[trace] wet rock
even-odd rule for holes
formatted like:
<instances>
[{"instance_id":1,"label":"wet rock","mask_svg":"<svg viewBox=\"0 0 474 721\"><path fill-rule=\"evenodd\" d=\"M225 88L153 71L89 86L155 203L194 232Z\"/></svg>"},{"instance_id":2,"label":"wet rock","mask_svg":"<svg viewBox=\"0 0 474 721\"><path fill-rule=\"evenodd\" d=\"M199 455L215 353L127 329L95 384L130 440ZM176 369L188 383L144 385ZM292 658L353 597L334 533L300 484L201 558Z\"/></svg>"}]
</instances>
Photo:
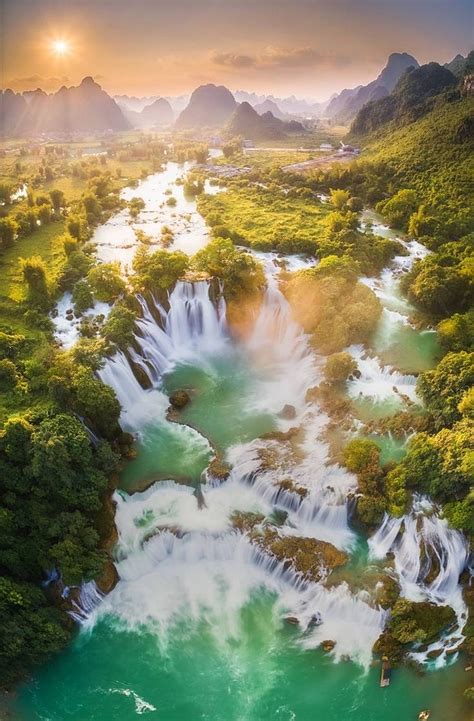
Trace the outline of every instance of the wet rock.
<instances>
[{"instance_id":1,"label":"wet rock","mask_svg":"<svg viewBox=\"0 0 474 721\"><path fill-rule=\"evenodd\" d=\"M336 642L332 640L323 640L320 645L322 649L326 652L329 652L333 650L336 644Z\"/></svg>"},{"instance_id":2,"label":"wet rock","mask_svg":"<svg viewBox=\"0 0 474 721\"><path fill-rule=\"evenodd\" d=\"M285 620L288 624L295 625L299 625L299 619L293 616L287 616L286 615Z\"/></svg>"},{"instance_id":3,"label":"wet rock","mask_svg":"<svg viewBox=\"0 0 474 721\"><path fill-rule=\"evenodd\" d=\"M276 484L282 489L286 491L298 494L302 498L306 497L309 491L304 487L298 485L291 479L283 479Z\"/></svg>"},{"instance_id":4,"label":"wet rock","mask_svg":"<svg viewBox=\"0 0 474 721\"><path fill-rule=\"evenodd\" d=\"M308 403L317 402L319 398L320 393L319 392L319 387L315 386L315 387L308 388L305 395L305 402Z\"/></svg>"},{"instance_id":5,"label":"wet rock","mask_svg":"<svg viewBox=\"0 0 474 721\"><path fill-rule=\"evenodd\" d=\"M100 576L96 581L96 584L99 590L104 594L110 593L118 582L119 578L117 570L114 564L111 559L107 559L103 570Z\"/></svg>"},{"instance_id":6,"label":"wet rock","mask_svg":"<svg viewBox=\"0 0 474 721\"><path fill-rule=\"evenodd\" d=\"M434 649L428 652L427 654L427 658L431 659L435 659L439 657L443 652L443 649L441 648L437 648L439 649Z\"/></svg>"},{"instance_id":7,"label":"wet rock","mask_svg":"<svg viewBox=\"0 0 474 721\"><path fill-rule=\"evenodd\" d=\"M262 514L250 512L234 511L231 516L231 523L234 528L242 532L247 532L252 531L255 527L263 522L265 518Z\"/></svg>"},{"instance_id":8,"label":"wet rock","mask_svg":"<svg viewBox=\"0 0 474 721\"><path fill-rule=\"evenodd\" d=\"M256 543L261 549L270 554L308 579L314 582L318 582L327 575L327 571L342 565L347 561L347 555L327 542L311 538L306 538L291 536L285 536L281 537L275 529L266 528L264 534L254 539Z\"/></svg>"},{"instance_id":9,"label":"wet rock","mask_svg":"<svg viewBox=\"0 0 474 721\"><path fill-rule=\"evenodd\" d=\"M181 409L185 407L190 401L190 397L186 390L176 390L169 398L170 404L177 409Z\"/></svg>"},{"instance_id":10,"label":"wet rock","mask_svg":"<svg viewBox=\"0 0 474 721\"><path fill-rule=\"evenodd\" d=\"M282 410L278 413L278 417L287 420L291 420L295 418L296 416L296 410L294 406L289 404L285 404Z\"/></svg>"},{"instance_id":11,"label":"wet rock","mask_svg":"<svg viewBox=\"0 0 474 721\"><path fill-rule=\"evenodd\" d=\"M220 458L216 457L211 461L208 467L208 474L212 477L218 480L222 481L227 479L230 474L231 466Z\"/></svg>"},{"instance_id":12,"label":"wet rock","mask_svg":"<svg viewBox=\"0 0 474 721\"><path fill-rule=\"evenodd\" d=\"M259 437L265 440L287 441L292 439L296 437L299 433L299 427L291 427L287 432L279 431L272 431L268 433L262 435Z\"/></svg>"},{"instance_id":13,"label":"wet rock","mask_svg":"<svg viewBox=\"0 0 474 721\"><path fill-rule=\"evenodd\" d=\"M447 656L450 656L455 654L461 651L461 644L457 645L457 646L446 649L445 653L446 653Z\"/></svg>"}]
</instances>

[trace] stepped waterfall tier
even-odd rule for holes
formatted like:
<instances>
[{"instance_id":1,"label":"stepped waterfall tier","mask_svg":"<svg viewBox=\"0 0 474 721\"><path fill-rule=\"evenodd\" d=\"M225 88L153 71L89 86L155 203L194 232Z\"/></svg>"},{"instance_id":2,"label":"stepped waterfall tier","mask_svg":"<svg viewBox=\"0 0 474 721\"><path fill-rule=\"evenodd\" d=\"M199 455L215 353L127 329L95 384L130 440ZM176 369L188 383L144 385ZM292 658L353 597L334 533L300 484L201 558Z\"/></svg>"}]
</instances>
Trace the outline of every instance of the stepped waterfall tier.
<instances>
[{"instance_id":1,"label":"stepped waterfall tier","mask_svg":"<svg viewBox=\"0 0 474 721\"><path fill-rule=\"evenodd\" d=\"M416 499L412 511L402 518L386 517L367 543L350 522L358 479L333 460L327 434L329 420L309 391L322 380L324 359L315 353L280 288L275 255L259 253L266 275L266 290L251 331L237 341L228 325L224 295L207 281L177 282L166 304L139 296L141 311L133 346L109 358L98 374L115 391L122 407L121 426L135 435L140 455L126 467L122 486L115 492L117 540L115 554L118 583L106 597L91 583L83 585L70 613L83 626L77 644L59 670L48 668L36 691L31 690L20 699L26 710L33 694L35 708L48 708L48 718L59 718L55 709L70 707L73 718L82 703L123 719L122 713L158 715L164 707L166 719L193 718L198 708L205 717L250 720L308 718L315 708L329 721L360 708L360 718L379 719L379 705L363 690L374 684L373 647L390 621L390 607L382 601L381 590L393 583L407 601L427 601L441 608L453 608L454 623L436 642L412 649L412 658L429 669L448 669L461 638L467 615L458 580L467 560L467 545L462 534L447 527L427 498ZM359 361L360 377L349 382L349 394L357 396L369 387L375 404L390 400L394 384L415 401L413 376L397 373L357 346L348 350ZM436 696L437 684L433 670L421 684L406 670L398 670L399 685L409 693L413 710L427 695ZM169 391L178 387L186 389L192 401L176 415L169 415ZM71 672L81 667L103 679L86 688L75 682L71 694ZM42 691L54 677L59 696L52 707ZM384 719L397 719L405 699L384 707ZM336 682L334 705L317 688ZM214 473L213 457L225 458L227 470L223 476ZM309 671L316 696L307 703L304 690ZM103 658L107 658L108 671L99 671ZM290 261L297 268L305 265L296 257Z\"/></svg>"}]
</instances>

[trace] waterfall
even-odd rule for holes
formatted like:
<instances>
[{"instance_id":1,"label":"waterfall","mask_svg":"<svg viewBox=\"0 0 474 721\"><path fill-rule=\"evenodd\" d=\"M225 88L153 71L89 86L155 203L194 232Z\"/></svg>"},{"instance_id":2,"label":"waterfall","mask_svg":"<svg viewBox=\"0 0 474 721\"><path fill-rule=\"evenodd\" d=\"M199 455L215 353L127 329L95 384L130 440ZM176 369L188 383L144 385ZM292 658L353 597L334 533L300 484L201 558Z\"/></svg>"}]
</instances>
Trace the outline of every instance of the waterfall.
<instances>
[{"instance_id":1,"label":"waterfall","mask_svg":"<svg viewBox=\"0 0 474 721\"><path fill-rule=\"evenodd\" d=\"M466 621L467 614L459 582L459 578L468 561L469 547L466 539L462 533L449 527L447 521L439 517L428 498L415 496L412 511L401 518L396 519L386 515L380 527L368 542L372 558L384 558L388 552L394 553L394 570L400 584L402 596L414 601L426 600L439 605L450 605L457 614L457 629L440 641L430 645L425 653L413 653L414 658L421 662L426 662L429 651L442 648L443 652L436 660L436 665L441 666L446 660L446 651L459 645L460 633Z\"/></svg>"},{"instance_id":2,"label":"waterfall","mask_svg":"<svg viewBox=\"0 0 474 721\"><path fill-rule=\"evenodd\" d=\"M417 402L416 387L416 376L400 373L390 366L382 366L378 358L367 355L362 345L354 345L347 349L356 361L361 374L359 378L349 381L348 386L349 395L353 398L364 397L370 398L375 402L385 401L391 399L401 401L400 395L404 395L413 402Z\"/></svg>"},{"instance_id":3,"label":"waterfall","mask_svg":"<svg viewBox=\"0 0 474 721\"><path fill-rule=\"evenodd\" d=\"M363 595L353 595L345 583L327 590L322 584L307 581L285 564L262 552L240 533L229 533L217 536L193 532L178 538L167 530L153 537L133 553L129 553L117 566L121 581L97 610L97 617L110 615L127 629L140 631L146 618L147 627L153 630L161 644L165 644L170 633L179 634L181 623L197 625L204 621L218 644L225 638L239 638L242 611L256 593L265 591L274 597L275 609L282 622L288 612L299 620L301 631L298 642L305 648L315 648L328 637L337 643L332 655L336 661L347 656L365 666L370 663L372 646L382 629L385 619L384 612L369 605ZM312 628L311 622L316 616L320 624ZM189 640L189 630L185 630L185 638Z\"/></svg>"},{"instance_id":4,"label":"waterfall","mask_svg":"<svg viewBox=\"0 0 474 721\"><path fill-rule=\"evenodd\" d=\"M134 337L140 352L131 347L128 351L132 360L147 375L152 386L152 390L144 390L136 378L125 354L120 351L107 361L98 373L102 381L113 388L122 407L122 424L129 430L133 431L154 419L164 419L168 403L167 397L158 390L163 374L171 371L176 364L190 363L208 367L207 360L212 354L226 352L228 341L224 300L222 295L216 305L210 298L210 287L207 281L190 282L179 281L169 296L169 311L165 310L155 299L151 299L162 320L162 327L157 323L144 298L138 295L142 310L142 317L136 322L140 332Z\"/></svg>"},{"instance_id":5,"label":"waterfall","mask_svg":"<svg viewBox=\"0 0 474 721\"><path fill-rule=\"evenodd\" d=\"M72 600L72 610L68 613L77 623L86 623L92 616L95 611L100 605L103 600L104 596L102 592L98 588L95 581L84 582L79 588L78 596Z\"/></svg>"},{"instance_id":6,"label":"waterfall","mask_svg":"<svg viewBox=\"0 0 474 721\"><path fill-rule=\"evenodd\" d=\"M215 305L210 298L210 286L208 281L185 282L179 281L169 296L169 310L167 311L153 298L153 302L162 319L163 328L157 324L144 299L138 296L143 312L142 318L136 322L140 332L136 339L140 349L140 354L151 370L148 374L152 383L156 383L163 373L168 372L178 363L188 363L201 364L206 357L216 353L221 353L226 347L228 339L227 334L225 301L222 294ZM137 360L138 354L132 356Z\"/></svg>"}]
</instances>

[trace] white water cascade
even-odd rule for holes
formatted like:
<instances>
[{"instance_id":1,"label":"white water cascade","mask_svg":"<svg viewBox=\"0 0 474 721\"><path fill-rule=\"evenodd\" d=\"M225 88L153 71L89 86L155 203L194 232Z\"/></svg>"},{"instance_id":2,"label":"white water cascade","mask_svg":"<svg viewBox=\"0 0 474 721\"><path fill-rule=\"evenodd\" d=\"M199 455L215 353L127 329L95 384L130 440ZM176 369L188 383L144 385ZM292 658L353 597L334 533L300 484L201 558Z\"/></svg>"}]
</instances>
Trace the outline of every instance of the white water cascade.
<instances>
[{"instance_id":1,"label":"white water cascade","mask_svg":"<svg viewBox=\"0 0 474 721\"><path fill-rule=\"evenodd\" d=\"M99 374L102 381L113 388L122 407L122 423L127 430L133 431L155 419L164 420L169 401L159 389L163 373L170 372L177 363L188 363L207 367L207 358L214 354L224 352L228 342L228 337L225 318L225 303L223 296L215 306L209 296L210 286L206 280L194 283L178 282L170 295L168 312L154 300L155 310L160 316L162 323L158 325L144 298L137 296L142 308L142 317L136 322L140 333L134 338L140 349L139 353L133 348L129 348L128 353L135 364L139 366L148 377L152 388L148 390L143 389L134 374L126 355L120 352L106 361Z\"/></svg>"},{"instance_id":2,"label":"white water cascade","mask_svg":"<svg viewBox=\"0 0 474 721\"><path fill-rule=\"evenodd\" d=\"M116 522L119 539L116 555L120 581L114 590L86 616L89 626L105 614L128 629L140 630L145 625L155 633L161 646L186 627L185 638L203 622L215 634L216 642L239 635L242 609L263 591L273 597L273 614L282 621L288 614L298 619L298 640L303 648L315 648L325 639L335 640L333 659L348 657L367 667L370 662L372 646L385 625L386 613L376 606L367 591L353 593L345 583L329 587L303 579L297 572L256 547L247 534L234 530L231 518L236 511L258 513L268 519L276 511L282 512L281 526L275 527L280 536L313 537L350 551L356 538L348 523L347 495L356 488L355 477L329 460L329 448L324 436L328 419L315 403L306 401L306 391L320 382L322 361L314 355L302 330L295 324L277 281L278 267L270 256L266 261L267 290L253 334L240 350L250 355L259 373L258 391L251 403L253 409L273 413L279 433L298 429L282 438L261 438L231 447L226 456L232 468L229 478L218 482L210 476L199 488L199 499L194 489L171 481L156 482L141 494L116 493ZM160 378L178 363L197 365L212 374L211 357L233 352L222 299L216 306L210 299L208 283L179 283L169 298L169 311L156 303L153 312L142 299L143 315L136 340L140 351L130 351L131 357L147 374L154 388L145 391L136 380L126 356L120 353L101 370L102 379L116 389L130 430L164 415L167 399L159 390ZM424 585L428 571L416 566L414 548L420 559L420 532L407 520L408 533L405 542L397 538L401 523L388 519L371 541L372 552L380 558L391 548L399 559L394 562L406 595L419 593L440 603L455 593L453 562L462 538L437 519L422 520L424 542L438 552L440 570L436 579ZM286 403L294 407L293 419L278 417ZM394 377L388 370L385 384L393 385ZM280 484L290 478L290 486Z\"/></svg>"},{"instance_id":3,"label":"white water cascade","mask_svg":"<svg viewBox=\"0 0 474 721\"><path fill-rule=\"evenodd\" d=\"M429 500L423 497L415 497L412 511L401 518L393 518L386 515L380 527L369 541L369 547L373 558L383 559L390 551L394 556L394 570L400 584L402 596L414 601L427 600L436 604L451 606L457 615L457 630L429 647L428 651L440 648L445 652L437 658L437 665L442 665L446 657L446 651L459 644L461 631L467 618L466 609L463 599L459 578L468 561L469 549L467 541L462 533L448 526L447 521L436 515L435 509ZM414 654L418 661L426 661L426 654Z\"/></svg>"}]
</instances>

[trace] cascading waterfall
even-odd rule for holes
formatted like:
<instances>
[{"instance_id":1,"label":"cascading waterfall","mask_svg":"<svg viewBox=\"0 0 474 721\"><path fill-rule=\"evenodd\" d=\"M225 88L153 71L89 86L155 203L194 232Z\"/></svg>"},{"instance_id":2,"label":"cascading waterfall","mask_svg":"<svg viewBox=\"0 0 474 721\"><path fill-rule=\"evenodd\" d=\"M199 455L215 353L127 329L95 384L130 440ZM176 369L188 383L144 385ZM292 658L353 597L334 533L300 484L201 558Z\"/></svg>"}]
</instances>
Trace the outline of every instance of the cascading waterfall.
<instances>
[{"instance_id":1,"label":"cascading waterfall","mask_svg":"<svg viewBox=\"0 0 474 721\"><path fill-rule=\"evenodd\" d=\"M387 614L374 606L368 592L352 593L345 582L329 588L303 579L298 573L254 546L246 534L233 530L232 515L235 511L259 513L266 517L279 510L286 516L278 534L317 538L349 551L356 538L348 523L347 495L357 487L355 477L330 461L324 434L328 419L315 404L306 402L306 391L321 381L321 360L314 355L302 330L292 320L287 301L279 290L275 258L265 257L267 289L259 317L245 349L262 372L253 407L277 416L286 403L294 406L294 419L277 418L278 428L284 432L293 426L299 430L285 441L262 438L230 448L226 456L232 467L229 479L218 483L210 475L200 486L200 504L193 488L170 481L156 482L141 494L116 493L116 522L119 539L116 555L120 582L98 607L92 589L88 589L84 605L80 604L76 618L91 624L103 616L112 616L127 628L138 629L145 624L154 631L162 644L179 623L207 623L217 637L238 636L240 612L256 592L263 590L275 596L275 607L280 617L290 614L299 620L299 643L311 649L327 638L335 640L334 659L349 657L367 667L373 644L383 628ZM129 349L130 357L147 373L153 389L144 390L135 378L125 354L116 354L100 372L102 379L117 391L127 428L136 429L144 422L165 422L167 399L159 389L161 378L179 364L197 365L212 374L211 357L232 351L223 298L216 305L211 301L208 282L178 283L169 298L169 311L154 300L153 314L143 298L136 344L140 351ZM391 549L395 555L395 568L406 595L429 598L437 603L454 603L460 567L465 561L464 538L434 516L416 520L410 514L402 520L387 518L369 543L374 557L382 557ZM362 357L362 348L351 348L363 371L360 382L369 387L377 375L376 397L385 397L395 384L400 392L414 398L414 377L398 375L390 368L381 368L376 360ZM439 563L439 574L429 583L425 583L429 569L420 563L421 542ZM262 453L273 455L276 463L262 464ZM299 492L279 484L288 477ZM403 522L406 534L399 537Z\"/></svg>"},{"instance_id":2,"label":"cascading waterfall","mask_svg":"<svg viewBox=\"0 0 474 721\"><path fill-rule=\"evenodd\" d=\"M359 378L355 378L348 383L348 394L353 398L363 397L370 398L375 402L390 400L400 400L401 396L405 396L412 402L417 402L416 387L416 376L403 374L388 366L382 366L377 357L369 356L362 345L354 345L347 349L356 361L361 374Z\"/></svg>"},{"instance_id":3,"label":"cascading waterfall","mask_svg":"<svg viewBox=\"0 0 474 721\"><path fill-rule=\"evenodd\" d=\"M443 649L443 653L436 660L436 665L442 665L446 659L446 651L459 644L460 634L467 617L459 578L467 563L469 555L468 543L462 533L449 527L446 520L439 517L428 498L415 496L412 511L400 518L393 518L386 514L379 529L369 540L369 547L373 558L383 559L389 551L394 554L394 570L400 584L402 595L410 600L419 601L427 600L437 604L450 606L456 611L458 628L441 641L430 645L426 653L415 654L418 661L426 661L428 652L435 649Z\"/></svg>"},{"instance_id":4,"label":"cascading waterfall","mask_svg":"<svg viewBox=\"0 0 474 721\"><path fill-rule=\"evenodd\" d=\"M141 629L145 619L148 627L153 629L161 644L165 645L170 633L179 633L179 622L194 625L205 622L220 644L223 639L240 637L240 613L255 592L264 590L275 596L276 609L282 619L289 612L299 620L301 629L300 644L306 648L315 648L328 636L336 641L334 652L335 661L346 655L365 666L370 662L371 648L383 628L385 613L367 604L363 595L353 595L345 583L327 590L322 584L309 582L277 560L263 553L239 532L216 536L192 531L179 538L167 530L150 539L134 553L129 553L117 566L121 581L96 612L96 618L110 614L128 629ZM318 618L318 626L310 625L314 618ZM189 629L184 634L189 640Z\"/></svg>"}]
</instances>

